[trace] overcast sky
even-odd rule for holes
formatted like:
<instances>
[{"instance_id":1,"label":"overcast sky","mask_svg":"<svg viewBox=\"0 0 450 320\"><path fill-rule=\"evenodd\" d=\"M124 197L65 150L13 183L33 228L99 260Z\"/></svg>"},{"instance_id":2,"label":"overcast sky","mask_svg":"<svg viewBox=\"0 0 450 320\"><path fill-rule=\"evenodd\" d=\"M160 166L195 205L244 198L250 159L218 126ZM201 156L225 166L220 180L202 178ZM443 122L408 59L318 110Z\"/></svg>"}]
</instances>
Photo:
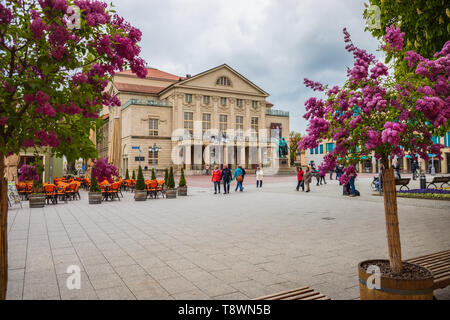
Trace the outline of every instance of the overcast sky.
<instances>
[{"instance_id":1,"label":"overcast sky","mask_svg":"<svg viewBox=\"0 0 450 320\"><path fill-rule=\"evenodd\" d=\"M270 94L268 101L274 104L276 109L290 111L291 130L305 132L306 123L301 116L304 112L304 102L315 93L303 86L304 77L332 85L344 84L347 67L353 66L352 57L344 48L342 29L347 27L355 44L359 47L375 52L379 44L368 32L364 32L364 22L362 15L364 8L364 0L228 0L224 1L212 0L112 0L119 15L124 17L143 32L142 57L153 67L182 76L189 74L194 75L219 65L226 63Z\"/></svg>"}]
</instances>

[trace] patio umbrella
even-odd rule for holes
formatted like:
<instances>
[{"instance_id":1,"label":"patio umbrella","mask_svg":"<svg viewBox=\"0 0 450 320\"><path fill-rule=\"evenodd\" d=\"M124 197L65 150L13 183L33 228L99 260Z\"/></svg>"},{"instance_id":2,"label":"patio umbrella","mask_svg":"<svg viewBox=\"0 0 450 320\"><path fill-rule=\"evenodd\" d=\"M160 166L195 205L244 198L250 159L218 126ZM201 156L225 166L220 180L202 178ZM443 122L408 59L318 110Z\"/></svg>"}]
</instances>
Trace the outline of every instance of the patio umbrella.
<instances>
[{"instance_id":1,"label":"patio umbrella","mask_svg":"<svg viewBox=\"0 0 450 320\"><path fill-rule=\"evenodd\" d=\"M91 175L93 164L93 162L90 158L87 163L87 167L86 174L85 173L86 178L91 179ZM96 140L96 131L92 129L90 131L90 139L94 145L95 146L97 145Z\"/></svg>"},{"instance_id":2,"label":"patio umbrella","mask_svg":"<svg viewBox=\"0 0 450 320\"><path fill-rule=\"evenodd\" d=\"M13 182L13 181L17 182L17 174L18 166L20 161L20 157L17 155L12 155L7 158L6 159L6 164L5 162L6 168L6 173L5 175L8 181Z\"/></svg>"},{"instance_id":3,"label":"patio umbrella","mask_svg":"<svg viewBox=\"0 0 450 320\"><path fill-rule=\"evenodd\" d=\"M112 137L109 150L108 158L108 162L118 168L119 168L120 164L121 141L120 132L120 119L119 117L115 117L113 121Z\"/></svg>"}]
</instances>

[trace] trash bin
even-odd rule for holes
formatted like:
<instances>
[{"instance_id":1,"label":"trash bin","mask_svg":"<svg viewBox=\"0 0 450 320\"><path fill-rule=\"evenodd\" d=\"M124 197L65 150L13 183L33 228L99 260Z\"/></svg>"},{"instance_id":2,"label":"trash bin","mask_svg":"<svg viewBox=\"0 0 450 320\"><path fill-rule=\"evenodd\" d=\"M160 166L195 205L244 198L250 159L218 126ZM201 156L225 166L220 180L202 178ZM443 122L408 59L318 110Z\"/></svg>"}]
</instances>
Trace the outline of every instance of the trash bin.
<instances>
[{"instance_id":1,"label":"trash bin","mask_svg":"<svg viewBox=\"0 0 450 320\"><path fill-rule=\"evenodd\" d=\"M425 174L421 174L420 179L420 188L422 189L426 189L426 178Z\"/></svg>"}]
</instances>

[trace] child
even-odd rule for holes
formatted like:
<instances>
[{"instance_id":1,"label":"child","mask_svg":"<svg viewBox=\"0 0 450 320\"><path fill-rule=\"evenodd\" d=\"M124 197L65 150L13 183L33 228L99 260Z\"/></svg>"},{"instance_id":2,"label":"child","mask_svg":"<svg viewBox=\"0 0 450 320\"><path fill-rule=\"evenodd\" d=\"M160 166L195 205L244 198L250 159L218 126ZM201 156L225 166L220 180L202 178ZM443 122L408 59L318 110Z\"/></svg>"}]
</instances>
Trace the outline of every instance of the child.
<instances>
[{"instance_id":1,"label":"child","mask_svg":"<svg viewBox=\"0 0 450 320\"><path fill-rule=\"evenodd\" d=\"M257 188L262 188L263 180L263 170L259 167L258 167L256 172Z\"/></svg>"}]
</instances>

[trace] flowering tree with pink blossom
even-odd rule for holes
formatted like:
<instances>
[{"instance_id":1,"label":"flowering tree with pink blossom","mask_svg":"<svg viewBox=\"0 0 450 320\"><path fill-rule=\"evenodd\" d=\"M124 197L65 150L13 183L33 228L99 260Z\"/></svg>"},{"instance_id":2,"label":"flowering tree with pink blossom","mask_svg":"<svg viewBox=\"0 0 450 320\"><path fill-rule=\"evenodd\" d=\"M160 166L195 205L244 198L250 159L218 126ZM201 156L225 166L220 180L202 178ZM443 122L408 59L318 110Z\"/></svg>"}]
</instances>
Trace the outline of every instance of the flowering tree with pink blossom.
<instances>
[{"instance_id":1,"label":"flowering tree with pink blossom","mask_svg":"<svg viewBox=\"0 0 450 320\"><path fill-rule=\"evenodd\" d=\"M109 183L113 183L114 181L114 177L116 177L119 175L118 170L115 166L108 163L107 158L103 158L96 161L94 161L94 166L92 169L92 174L91 172L92 177L96 178L98 182L108 181Z\"/></svg>"},{"instance_id":2,"label":"flowering tree with pink blossom","mask_svg":"<svg viewBox=\"0 0 450 320\"><path fill-rule=\"evenodd\" d=\"M427 160L430 152L440 158L443 146L432 142L432 135L443 136L449 129L450 107L450 87L449 83L450 69L450 41L446 43L441 51L436 53L433 60L425 58L413 51L404 52L403 34L397 26L389 26L386 30L382 49L398 59L406 59L411 72L400 79L389 76L389 67L364 50L357 48L351 40L348 31L344 29L346 50L354 55L355 62L353 68L349 69L346 83L341 87L336 86L331 88L305 78L305 86L325 94L326 99L310 98L306 103L306 113L303 117L309 121L308 134L299 144L299 149L305 150L317 147L320 142L326 140L334 140L336 145L335 149L324 157L323 163L318 168L323 173L333 169L338 162L346 167L340 181L347 184L351 174L356 174L355 166L365 157L373 156L381 161L384 167L383 180L387 234L391 267L396 274L402 271L401 251L394 172L389 160L397 157L401 158L408 154Z\"/></svg>"},{"instance_id":3,"label":"flowering tree with pink blossom","mask_svg":"<svg viewBox=\"0 0 450 320\"><path fill-rule=\"evenodd\" d=\"M9 0L0 2L0 178L0 206L0 299L5 299L7 276L7 182L3 176L6 156L25 150L46 148L58 156L65 155L70 161L79 157L92 158L96 157L96 150L89 138L90 129L95 129L102 106L120 106L120 100L104 90L115 72L129 68L140 77L145 77L147 73L144 60L139 58L140 50L141 32L116 14L106 3L94 0Z\"/></svg>"}]
</instances>

